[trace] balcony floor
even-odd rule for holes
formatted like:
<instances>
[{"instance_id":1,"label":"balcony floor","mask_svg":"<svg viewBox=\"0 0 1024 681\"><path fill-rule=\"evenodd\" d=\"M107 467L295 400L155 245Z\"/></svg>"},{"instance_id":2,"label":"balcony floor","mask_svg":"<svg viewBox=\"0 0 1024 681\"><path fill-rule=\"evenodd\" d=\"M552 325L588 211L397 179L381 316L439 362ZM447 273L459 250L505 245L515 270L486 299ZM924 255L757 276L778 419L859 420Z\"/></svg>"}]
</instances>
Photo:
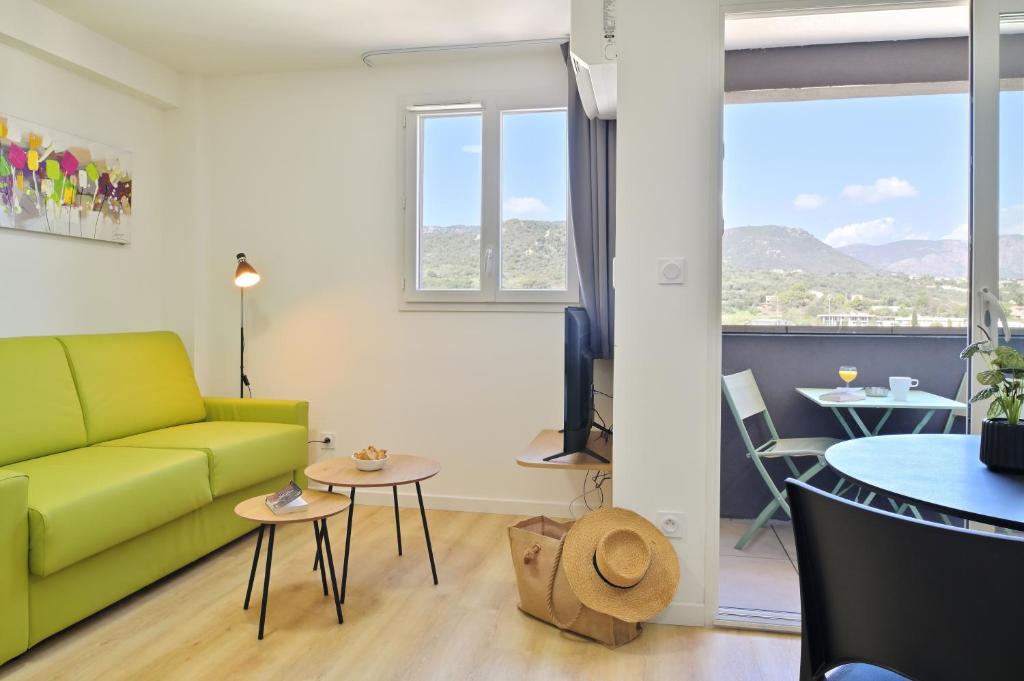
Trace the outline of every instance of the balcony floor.
<instances>
[{"instance_id":1,"label":"balcony floor","mask_svg":"<svg viewBox=\"0 0 1024 681\"><path fill-rule=\"evenodd\" d=\"M720 548L719 603L721 608L782 613L796 615L800 613L800 601L795 546L791 522L773 521L764 527L741 552L733 547L752 521L722 518L720 522Z\"/></svg>"}]
</instances>

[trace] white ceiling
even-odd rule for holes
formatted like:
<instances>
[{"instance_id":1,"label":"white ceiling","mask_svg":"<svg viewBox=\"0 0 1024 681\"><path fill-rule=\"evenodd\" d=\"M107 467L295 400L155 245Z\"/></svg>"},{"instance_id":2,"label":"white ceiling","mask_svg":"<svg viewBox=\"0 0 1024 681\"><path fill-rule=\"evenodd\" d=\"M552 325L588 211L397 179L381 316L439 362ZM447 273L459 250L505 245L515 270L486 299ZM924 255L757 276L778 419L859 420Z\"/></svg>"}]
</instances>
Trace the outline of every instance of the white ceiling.
<instances>
[{"instance_id":1,"label":"white ceiling","mask_svg":"<svg viewBox=\"0 0 1024 681\"><path fill-rule=\"evenodd\" d=\"M837 11L815 14L801 14L732 18L726 22L725 35L726 50L826 44L963 36L967 35L969 24L969 13L967 5L948 7L923 7L908 9L890 9L870 11Z\"/></svg>"},{"instance_id":2,"label":"white ceiling","mask_svg":"<svg viewBox=\"0 0 1024 681\"><path fill-rule=\"evenodd\" d=\"M40 0L36 1L122 44L184 73L229 74L320 68L355 63L363 52L376 49L526 40L568 35L570 20L570 0L89 0ZM816 14L790 14L731 18L726 22L725 39L727 49L738 49L955 36L966 35L968 22L967 6L863 11L842 10Z\"/></svg>"},{"instance_id":3,"label":"white ceiling","mask_svg":"<svg viewBox=\"0 0 1024 681\"><path fill-rule=\"evenodd\" d=\"M492 42L558 37L569 34L570 0L89 0L37 0L40 4L176 70L190 73L229 74L306 69L356 63L360 54L372 49Z\"/></svg>"}]
</instances>

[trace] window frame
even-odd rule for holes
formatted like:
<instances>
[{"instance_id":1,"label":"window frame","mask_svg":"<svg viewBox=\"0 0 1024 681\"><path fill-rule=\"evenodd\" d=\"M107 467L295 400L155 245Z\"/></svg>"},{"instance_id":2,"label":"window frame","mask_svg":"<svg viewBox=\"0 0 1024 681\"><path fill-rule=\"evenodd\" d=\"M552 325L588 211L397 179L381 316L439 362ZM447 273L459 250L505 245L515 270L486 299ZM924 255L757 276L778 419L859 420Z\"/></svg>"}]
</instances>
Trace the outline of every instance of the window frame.
<instances>
[{"instance_id":1,"label":"window frame","mask_svg":"<svg viewBox=\"0 0 1024 681\"><path fill-rule=\"evenodd\" d=\"M726 108L735 105L872 98L939 95L946 94L964 94L969 96L968 81L956 81L926 83L895 83L871 85L813 86L801 88L728 91L724 93L723 116ZM811 325L744 325L722 324L723 334L772 335L860 335L883 336L940 336L951 335L967 337L968 326L956 327L891 327L887 326L839 327ZM718 305L720 316L724 293L720 288ZM724 261L720 265L724 279ZM723 146L725 131L723 126Z\"/></svg>"},{"instance_id":2,"label":"window frame","mask_svg":"<svg viewBox=\"0 0 1024 681\"><path fill-rule=\"evenodd\" d=\"M505 95L478 99L456 104L406 105L403 112L402 125L404 135L403 254L402 296L404 309L544 311L561 311L566 305L579 302L578 271L573 239L567 234L566 290L501 290L502 149L504 113L524 113L546 111L563 111L567 109L564 96L546 95ZM424 290L419 288L419 245L423 195L421 170L423 149L422 123L427 117L479 115L481 119L481 201L480 288L476 290ZM569 225L569 204L567 199L567 229ZM568 166L566 172L566 190L568 195Z\"/></svg>"}]
</instances>

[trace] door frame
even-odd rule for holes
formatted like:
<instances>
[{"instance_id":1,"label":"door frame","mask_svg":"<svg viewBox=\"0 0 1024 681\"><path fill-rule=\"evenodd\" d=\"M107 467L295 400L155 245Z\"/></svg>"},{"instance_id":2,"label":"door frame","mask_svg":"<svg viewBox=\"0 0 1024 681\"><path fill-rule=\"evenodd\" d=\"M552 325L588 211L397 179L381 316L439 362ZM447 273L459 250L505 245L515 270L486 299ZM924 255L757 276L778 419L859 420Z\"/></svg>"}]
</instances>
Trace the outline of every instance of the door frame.
<instances>
[{"instance_id":1,"label":"door frame","mask_svg":"<svg viewBox=\"0 0 1024 681\"><path fill-rule=\"evenodd\" d=\"M719 441L717 448L709 453L710 459L707 463L707 492L705 558L705 625L798 633L801 627L776 619L738 616L734 613L721 613L719 602L719 579L721 446ZM724 37L726 20L791 14L824 13L890 8L939 7L963 7L979 0L719 0L720 14L720 28ZM721 391L719 390L713 404L713 414L721 414ZM722 179L724 160L724 139L723 135L723 151L718 160L718 176ZM711 303L721 306L721 285L717 290L718 299ZM725 92L724 76L721 85L724 112ZM724 213L720 213L720 221L724 227ZM721 322L719 317L718 332L721 336ZM969 210L969 222L974 217Z\"/></svg>"},{"instance_id":2,"label":"door frame","mask_svg":"<svg viewBox=\"0 0 1024 681\"><path fill-rule=\"evenodd\" d=\"M1000 207L999 203L1000 69L1000 17L1005 13L1024 13L1024 0L971 0L970 78L971 144L970 160L971 168L969 239L971 256L970 267L970 340L974 342L985 339L977 327L985 326L998 337L999 327L987 318L981 292L984 287L999 294L999 229ZM987 403L971 405L969 420L971 432L978 433L986 413ZM976 379L977 360L972 359L969 365L972 394L981 388Z\"/></svg>"}]
</instances>

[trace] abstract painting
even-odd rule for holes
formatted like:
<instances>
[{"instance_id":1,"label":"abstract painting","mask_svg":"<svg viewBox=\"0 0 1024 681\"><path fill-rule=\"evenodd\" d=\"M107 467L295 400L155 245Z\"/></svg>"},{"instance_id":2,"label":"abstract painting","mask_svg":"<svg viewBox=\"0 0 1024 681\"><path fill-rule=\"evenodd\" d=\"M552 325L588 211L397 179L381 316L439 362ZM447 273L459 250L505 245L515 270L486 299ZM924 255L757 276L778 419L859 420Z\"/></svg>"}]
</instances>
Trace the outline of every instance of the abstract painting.
<instances>
[{"instance_id":1,"label":"abstract painting","mask_svg":"<svg viewBox=\"0 0 1024 681\"><path fill-rule=\"evenodd\" d=\"M130 153L13 117L0 116L0 227L127 244L130 240L130 221L132 210L132 181Z\"/></svg>"}]
</instances>

